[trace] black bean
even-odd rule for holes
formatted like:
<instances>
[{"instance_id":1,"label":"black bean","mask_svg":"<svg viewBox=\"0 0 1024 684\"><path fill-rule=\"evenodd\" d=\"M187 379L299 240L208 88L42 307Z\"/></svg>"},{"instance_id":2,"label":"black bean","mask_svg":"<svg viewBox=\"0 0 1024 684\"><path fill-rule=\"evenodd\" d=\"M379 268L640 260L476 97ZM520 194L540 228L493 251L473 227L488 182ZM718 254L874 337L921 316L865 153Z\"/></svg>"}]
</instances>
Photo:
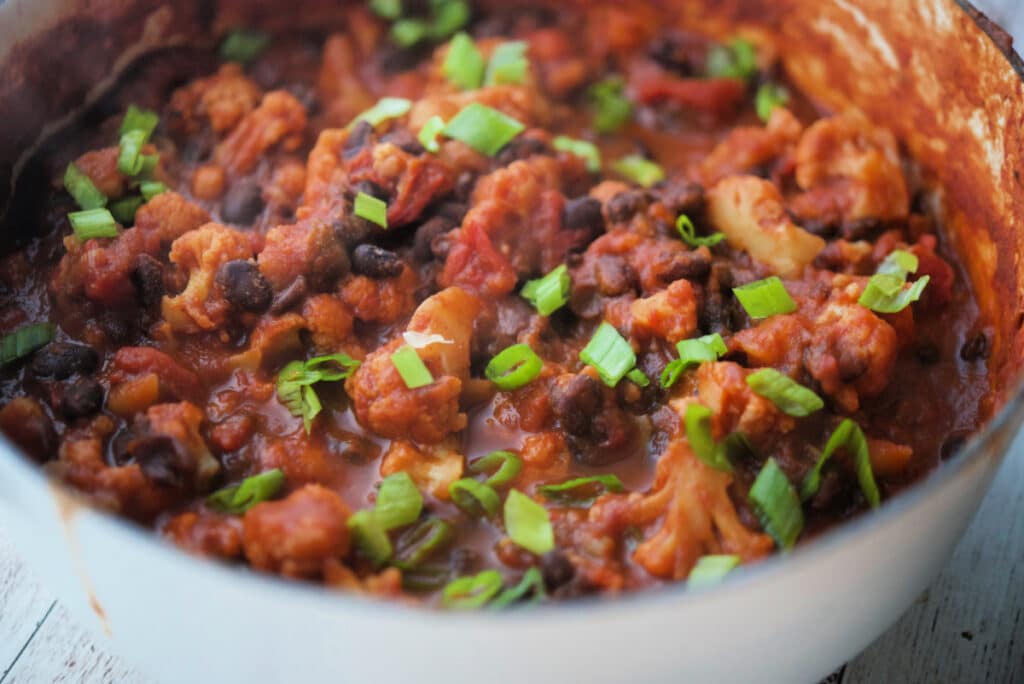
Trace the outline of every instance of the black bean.
<instances>
[{"instance_id":1,"label":"black bean","mask_svg":"<svg viewBox=\"0 0 1024 684\"><path fill-rule=\"evenodd\" d=\"M561 423L563 429L570 434L584 436L591 432L593 418L600 410L603 404L603 393L600 384L588 375L581 374L572 376L559 378L551 387L550 404L553 412Z\"/></svg>"},{"instance_id":2,"label":"black bean","mask_svg":"<svg viewBox=\"0 0 1024 684\"><path fill-rule=\"evenodd\" d=\"M988 338L985 332L980 332L967 340L960 350L960 356L965 361L972 362L980 360L987 359L990 351Z\"/></svg>"},{"instance_id":3,"label":"black bean","mask_svg":"<svg viewBox=\"0 0 1024 684\"><path fill-rule=\"evenodd\" d=\"M703 209L705 199L703 186L698 183L682 179L671 179L659 188L657 193L661 202L674 213L692 215L697 213Z\"/></svg>"},{"instance_id":4,"label":"black bean","mask_svg":"<svg viewBox=\"0 0 1024 684\"><path fill-rule=\"evenodd\" d=\"M534 155L549 154L551 150L542 140L534 138L520 136L507 143L499 152L495 158L496 163L500 166L506 166L518 160L526 159Z\"/></svg>"},{"instance_id":5,"label":"black bean","mask_svg":"<svg viewBox=\"0 0 1024 684\"><path fill-rule=\"evenodd\" d=\"M382 137L379 142L393 144L409 154L418 156L424 153L425 149L415 136L409 131L405 129L399 129Z\"/></svg>"},{"instance_id":6,"label":"black bean","mask_svg":"<svg viewBox=\"0 0 1024 684\"><path fill-rule=\"evenodd\" d=\"M466 203L452 202L445 202L438 207L436 212L438 216L442 216L449 219L457 225L461 224L465 216L469 212L469 207Z\"/></svg>"},{"instance_id":7,"label":"black bean","mask_svg":"<svg viewBox=\"0 0 1024 684\"><path fill-rule=\"evenodd\" d=\"M222 288L226 300L234 307L243 311L259 313L264 311L270 306L273 296L273 292L269 283L260 272L256 263L250 260L233 260L225 263L219 268L216 277L217 284Z\"/></svg>"},{"instance_id":8,"label":"black bean","mask_svg":"<svg viewBox=\"0 0 1024 684\"><path fill-rule=\"evenodd\" d=\"M871 217L866 217L843 222L840 228L840 233L843 238L849 241L869 240L874 238L884 230L885 224L877 218Z\"/></svg>"},{"instance_id":9,"label":"black bean","mask_svg":"<svg viewBox=\"0 0 1024 684\"><path fill-rule=\"evenodd\" d=\"M251 225L260 214L264 207L261 188L256 181L249 179L242 179L234 183L226 193L221 206L221 217L228 223L245 226Z\"/></svg>"},{"instance_id":10,"label":"black bean","mask_svg":"<svg viewBox=\"0 0 1024 684\"><path fill-rule=\"evenodd\" d=\"M136 429L119 440L115 440L115 459L118 464L123 465L134 463L139 465L144 475L155 484L171 488L182 489L194 476L194 463L180 443L168 435L148 433L144 431L148 428L144 426Z\"/></svg>"},{"instance_id":11,"label":"black bean","mask_svg":"<svg viewBox=\"0 0 1024 684\"><path fill-rule=\"evenodd\" d=\"M355 183L352 187L352 196L354 197L362 193L386 202L389 198L389 192L383 187L374 181L366 180Z\"/></svg>"},{"instance_id":12,"label":"black bean","mask_svg":"<svg viewBox=\"0 0 1024 684\"><path fill-rule=\"evenodd\" d=\"M416 259L422 262L428 262L434 258L432 245L435 238L446 234L456 226L455 222L443 216L436 216L418 227L414 235L413 248L413 254Z\"/></svg>"},{"instance_id":13,"label":"black bean","mask_svg":"<svg viewBox=\"0 0 1024 684\"><path fill-rule=\"evenodd\" d=\"M595 276L600 293L605 296L618 296L626 293L633 289L638 281L636 273L623 256L611 254L606 254L598 257L595 266Z\"/></svg>"},{"instance_id":14,"label":"black bean","mask_svg":"<svg viewBox=\"0 0 1024 684\"><path fill-rule=\"evenodd\" d=\"M609 221L613 223L625 222L630 220L635 214L646 208L648 201L648 197L646 191L633 189L619 193L610 198L606 204L605 209Z\"/></svg>"},{"instance_id":15,"label":"black bean","mask_svg":"<svg viewBox=\"0 0 1024 684\"><path fill-rule=\"evenodd\" d=\"M540 560L540 569L547 588L553 590L568 583L574 578L576 573L575 568L568 556L562 551L556 549L543 555Z\"/></svg>"},{"instance_id":16,"label":"black bean","mask_svg":"<svg viewBox=\"0 0 1024 684\"><path fill-rule=\"evenodd\" d=\"M136 288L140 302L144 308L151 308L159 304L165 293L165 287L163 277L163 265L159 260L147 254L142 254L137 257L131 276L132 281Z\"/></svg>"},{"instance_id":17,"label":"black bean","mask_svg":"<svg viewBox=\"0 0 1024 684\"><path fill-rule=\"evenodd\" d=\"M667 35L655 38L649 45L647 52L649 57L665 68L683 76L690 76L694 74L694 66L685 45L673 36Z\"/></svg>"},{"instance_id":18,"label":"black bean","mask_svg":"<svg viewBox=\"0 0 1024 684\"><path fill-rule=\"evenodd\" d=\"M655 271L659 280L664 283L668 284L680 279L685 279L695 281L703 281L711 271L712 262L710 257L705 251L695 250L686 252L680 252L673 254L669 260L659 264Z\"/></svg>"},{"instance_id":19,"label":"black bean","mask_svg":"<svg viewBox=\"0 0 1024 684\"><path fill-rule=\"evenodd\" d=\"M367 220L353 214L349 214L343 218L334 222L333 227L335 237L350 251L358 245L366 241L374 230L376 226Z\"/></svg>"},{"instance_id":20,"label":"black bean","mask_svg":"<svg viewBox=\"0 0 1024 684\"><path fill-rule=\"evenodd\" d=\"M45 378L65 379L76 373L87 374L95 370L98 365L99 359L98 355L92 347L75 343L53 342L34 354L30 367L33 374L38 377Z\"/></svg>"},{"instance_id":21,"label":"black bean","mask_svg":"<svg viewBox=\"0 0 1024 684\"><path fill-rule=\"evenodd\" d=\"M100 315L98 321L100 327L110 342L115 343L126 343L137 330L136 325L138 320L126 312L113 312L109 311Z\"/></svg>"},{"instance_id":22,"label":"black bean","mask_svg":"<svg viewBox=\"0 0 1024 684\"><path fill-rule=\"evenodd\" d=\"M395 277L403 271L404 263L398 255L390 251L371 244L361 244L352 253L352 269L354 273L377 279Z\"/></svg>"},{"instance_id":23,"label":"black bean","mask_svg":"<svg viewBox=\"0 0 1024 684\"><path fill-rule=\"evenodd\" d=\"M93 415L99 411L103 402L104 393L102 385L96 380L92 378L81 378L69 384L64 391L60 404L60 411L69 420Z\"/></svg>"},{"instance_id":24,"label":"black bean","mask_svg":"<svg viewBox=\"0 0 1024 684\"><path fill-rule=\"evenodd\" d=\"M830 239L836 237L839 231L839 226L833 221L822 219L808 219L800 222L804 230L825 239Z\"/></svg>"},{"instance_id":25,"label":"black bean","mask_svg":"<svg viewBox=\"0 0 1024 684\"><path fill-rule=\"evenodd\" d=\"M368 122L364 120L360 120L351 129L342 148L342 157L345 159L350 159L356 156L369 142L374 130L372 125Z\"/></svg>"},{"instance_id":26,"label":"black bean","mask_svg":"<svg viewBox=\"0 0 1024 684\"><path fill-rule=\"evenodd\" d=\"M477 174L471 171L463 171L457 178L453 193L456 198L462 201L468 201L473 193L477 179Z\"/></svg>"},{"instance_id":27,"label":"black bean","mask_svg":"<svg viewBox=\"0 0 1024 684\"><path fill-rule=\"evenodd\" d=\"M563 223L564 227L571 230L582 229L590 229L595 235L603 230L604 226L601 203L596 199L586 196L567 200L563 212Z\"/></svg>"},{"instance_id":28,"label":"black bean","mask_svg":"<svg viewBox=\"0 0 1024 684\"><path fill-rule=\"evenodd\" d=\"M308 285L315 291L331 291L335 289L338 280L349 273L351 266L349 256L345 247L332 232L327 231L317 246L316 255L309 267L307 275Z\"/></svg>"},{"instance_id":29,"label":"black bean","mask_svg":"<svg viewBox=\"0 0 1024 684\"><path fill-rule=\"evenodd\" d=\"M279 315L291 309L296 306L307 296L309 289L305 277L300 275L290 284L284 289L275 295L270 307L270 312L275 315Z\"/></svg>"}]
</instances>

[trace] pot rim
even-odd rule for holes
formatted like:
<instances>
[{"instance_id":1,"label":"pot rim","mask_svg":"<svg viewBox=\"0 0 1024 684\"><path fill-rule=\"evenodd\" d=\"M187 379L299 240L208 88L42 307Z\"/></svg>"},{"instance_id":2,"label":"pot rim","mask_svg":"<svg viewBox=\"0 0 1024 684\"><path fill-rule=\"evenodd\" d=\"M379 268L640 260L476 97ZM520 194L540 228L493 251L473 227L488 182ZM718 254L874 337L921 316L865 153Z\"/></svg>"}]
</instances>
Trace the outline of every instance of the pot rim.
<instances>
[{"instance_id":1,"label":"pot rim","mask_svg":"<svg viewBox=\"0 0 1024 684\"><path fill-rule=\"evenodd\" d=\"M331 591L318 584L294 581L186 553L151 530L89 504L86 497L47 476L41 467L23 455L13 443L0 433L0 451L24 482L54 498L70 495L84 507L71 515L86 515L135 544L146 544L150 552L177 566L174 571L219 574L226 581L243 584L268 597L272 594L303 604L303 608L323 610L325 601L352 615L371 610L376 618L416 619L423 624L456 620L484 622L489 628L544 619L589 619L602 612L643 609L668 602L679 603L718 598L741 587L765 582L800 564L806 565L859 537L865 537L931 497L970 467L989 457L1001 461L1007 450L997 451L1000 439L1009 443L1024 421L1024 375L1019 375L1015 386L998 412L976 433L958 453L875 510L868 511L838 525L784 553L777 553L750 566L741 566L731 572L728 580L696 591L689 591L685 582L672 582L654 589L626 592L613 597L585 596L564 604L540 604L527 611L480 611L469 613L415 606L347 591ZM969 0L952 0L998 48L1018 77L1024 83L1024 61L1013 47L1011 38L1001 27L976 8Z\"/></svg>"}]
</instances>

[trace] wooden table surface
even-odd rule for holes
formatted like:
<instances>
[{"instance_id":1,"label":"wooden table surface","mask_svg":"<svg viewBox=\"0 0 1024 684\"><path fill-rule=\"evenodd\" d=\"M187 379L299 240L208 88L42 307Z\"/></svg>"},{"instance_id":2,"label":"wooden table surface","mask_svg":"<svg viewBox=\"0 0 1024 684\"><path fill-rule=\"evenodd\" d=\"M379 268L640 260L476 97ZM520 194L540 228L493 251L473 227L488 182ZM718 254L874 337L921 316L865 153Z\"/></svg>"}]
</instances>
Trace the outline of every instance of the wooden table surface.
<instances>
[{"instance_id":1,"label":"wooden table surface","mask_svg":"<svg viewBox=\"0 0 1024 684\"><path fill-rule=\"evenodd\" d=\"M832 684L873 684L877 682L964 684L983 682L994 684L1024 682L1024 459L1024 433L1016 441L982 507L945 570L895 625L828 681ZM114 654L110 644L96 641L65 612L58 599L38 584L7 539L0 520L0 684L47 684L55 682L99 684L154 684L151 679ZM974 3L1019 38L1024 37L1024 3L1020 0L978 0Z\"/></svg>"}]
</instances>

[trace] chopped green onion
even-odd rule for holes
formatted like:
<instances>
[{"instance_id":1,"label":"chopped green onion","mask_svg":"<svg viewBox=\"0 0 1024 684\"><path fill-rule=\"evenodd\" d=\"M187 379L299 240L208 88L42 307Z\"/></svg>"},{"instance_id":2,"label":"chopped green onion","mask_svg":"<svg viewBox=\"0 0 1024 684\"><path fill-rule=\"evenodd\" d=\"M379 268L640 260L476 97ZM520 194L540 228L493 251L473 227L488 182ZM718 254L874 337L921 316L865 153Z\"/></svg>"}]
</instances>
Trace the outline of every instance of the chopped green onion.
<instances>
[{"instance_id":1,"label":"chopped green onion","mask_svg":"<svg viewBox=\"0 0 1024 684\"><path fill-rule=\"evenodd\" d=\"M767 124L775 108L785 105L789 100L789 92L783 87L775 83L767 82L760 85L756 93L755 100L755 110L759 118Z\"/></svg>"},{"instance_id":2,"label":"chopped green onion","mask_svg":"<svg viewBox=\"0 0 1024 684\"><path fill-rule=\"evenodd\" d=\"M862 430L853 420L845 418L834 431L827 442L824 450L813 467L806 475L801 485L801 498L805 501L814 496L819 489L822 468L831 456L839 449L843 449L853 457L857 478L865 497L872 508L880 506L880 494L873 475L867 441Z\"/></svg>"},{"instance_id":3,"label":"chopped green onion","mask_svg":"<svg viewBox=\"0 0 1024 684\"><path fill-rule=\"evenodd\" d=\"M414 348L408 345L404 345L391 355L391 361L402 378L408 389L415 389L432 384L434 379L430 371L423 362Z\"/></svg>"},{"instance_id":4,"label":"chopped green onion","mask_svg":"<svg viewBox=\"0 0 1024 684\"><path fill-rule=\"evenodd\" d=\"M617 476L610 474L575 478L559 484L551 484L539 486L536 490L550 500L563 505L579 506L584 507L590 506L598 497L607 492L618 493L625 491L623 484Z\"/></svg>"},{"instance_id":5,"label":"chopped green onion","mask_svg":"<svg viewBox=\"0 0 1024 684\"><path fill-rule=\"evenodd\" d=\"M276 468L244 479L241 483L225 487L209 495L206 500L206 505L215 511L236 515L242 514L258 503L272 499L284 485L285 476L282 470Z\"/></svg>"},{"instance_id":6,"label":"chopped green onion","mask_svg":"<svg viewBox=\"0 0 1024 684\"><path fill-rule=\"evenodd\" d=\"M501 42L493 51L487 69L484 84L488 86L507 84L522 84L526 79L529 63L526 57L527 43L520 41Z\"/></svg>"},{"instance_id":7,"label":"chopped green onion","mask_svg":"<svg viewBox=\"0 0 1024 684\"><path fill-rule=\"evenodd\" d=\"M513 542L537 555L541 555L554 549L554 533L547 510L528 496L512 488L507 496L504 507L504 519L506 531Z\"/></svg>"},{"instance_id":8,"label":"chopped green onion","mask_svg":"<svg viewBox=\"0 0 1024 684\"><path fill-rule=\"evenodd\" d=\"M139 189L142 195L145 199L147 201L160 194L167 191L167 187L164 183L155 181L144 181L140 183Z\"/></svg>"},{"instance_id":9,"label":"chopped green onion","mask_svg":"<svg viewBox=\"0 0 1024 684\"><path fill-rule=\"evenodd\" d=\"M108 208L115 221L123 226L131 225L134 221L135 214L144 202L144 198L140 196L128 196L116 200L110 203Z\"/></svg>"},{"instance_id":10,"label":"chopped green onion","mask_svg":"<svg viewBox=\"0 0 1024 684\"><path fill-rule=\"evenodd\" d=\"M119 129L119 137L131 131L136 130L143 132L145 141L148 140L159 123L159 115L152 111L141 109L133 104L128 107Z\"/></svg>"},{"instance_id":11,"label":"chopped green onion","mask_svg":"<svg viewBox=\"0 0 1024 684\"><path fill-rule=\"evenodd\" d=\"M141 164L141 171L136 175L140 178L147 178L151 176L160 160L160 154L153 153L155 154L140 154Z\"/></svg>"},{"instance_id":12,"label":"chopped green onion","mask_svg":"<svg viewBox=\"0 0 1024 684\"><path fill-rule=\"evenodd\" d=\"M474 102L465 107L451 120L445 125L443 132L445 136L461 141L482 154L492 157L509 142L524 130L525 126L520 122L491 107Z\"/></svg>"},{"instance_id":13,"label":"chopped green onion","mask_svg":"<svg viewBox=\"0 0 1024 684\"><path fill-rule=\"evenodd\" d=\"M858 300L859 304L873 311L880 313L896 313L903 310L912 303L918 301L931 277L926 275L914 282L909 288L904 288L901 282L892 275L878 274L872 276ZM894 293L892 286L893 281L901 283Z\"/></svg>"},{"instance_id":14,"label":"chopped green onion","mask_svg":"<svg viewBox=\"0 0 1024 684\"><path fill-rule=\"evenodd\" d=\"M380 567L392 557L393 547L385 529L378 521L374 512L370 510L361 510L354 513L348 518L347 527L352 533L356 545L365 557L376 567Z\"/></svg>"},{"instance_id":15,"label":"chopped green onion","mask_svg":"<svg viewBox=\"0 0 1024 684\"><path fill-rule=\"evenodd\" d=\"M402 0L370 0L369 7L374 13L383 18L394 20L399 18L402 13Z\"/></svg>"},{"instance_id":16,"label":"chopped green onion","mask_svg":"<svg viewBox=\"0 0 1024 684\"><path fill-rule=\"evenodd\" d=\"M792 547L802 531L804 520L799 498L791 483L773 458L769 458L757 477L748 494L748 498L765 531L772 536L779 548L788 549Z\"/></svg>"},{"instance_id":17,"label":"chopped green onion","mask_svg":"<svg viewBox=\"0 0 1024 684\"><path fill-rule=\"evenodd\" d=\"M740 556L732 555L707 555L699 558L687 577L687 587L693 589L706 587L719 583L724 576L740 564Z\"/></svg>"},{"instance_id":18,"label":"chopped green onion","mask_svg":"<svg viewBox=\"0 0 1024 684\"><path fill-rule=\"evenodd\" d=\"M86 210L100 208L107 204L108 199L92 182L90 178L73 163L68 163L63 179L64 187L75 200L81 209Z\"/></svg>"},{"instance_id":19,"label":"chopped green onion","mask_svg":"<svg viewBox=\"0 0 1024 684\"><path fill-rule=\"evenodd\" d=\"M69 213L68 217L75 235L81 241L96 238L116 238L118 234L114 218L109 210L101 208Z\"/></svg>"},{"instance_id":20,"label":"chopped green onion","mask_svg":"<svg viewBox=\"0 0 1024 684\"><path fill-rule=\"evenodd\" d=\"M667 389L673 386L683 372L704 362L711 362L715 361L727 352L727 348L719 333L713 333L699 338L682 340L676 344L679 357L668 364L663 371L660 380L661 386Z\"/></svg>"},{"instance_id":21,"label":"chopped green onion","mask_svg":"<svg viewBox=\"0 0 1024 684\"><path fill-rule=\"evenodd\" d=\"M595 130L602 133L610 133L619 129L631 118L633 107L632 103L624 94L625 81L621 76L612 76L593 85L586 91L594 113L593 122Z\"/></svg>"},{"instance_id":22,"label":"chopped green onion","mask_svg":"<svg viewBox=\"0 0 1024 684\"><path fill-rule=\"evenodd\" d=\"M469 471L476 474L483 473L493 473L482 484L495 488L509 484L520 472L523 464L521 459L512 452L503 450L496 450L469 464Z\"/></svg>"},{"instance_id":23,"label":"chopped green onion","mask_svg":"<svg viewBox=\"0 0 1024 684\"><path fill-rule=\"evenodd\" d=\"M571 283L567 266L563 263L541 278L528 281L521 290L520 295L531 303L541 316L549 316L567 303Z\"/></svg>"},{"instance_id":24,"label":"chopped green onion","mask_svg":"<svg viewBox=\"0 0 1024 684\"><path fill-rule=\"evenodd\" d=\"M738 78L746 80L754 76L757 72L757 57L755 47L748 41L741 38L735 38L726 45L717 45L711 48L707 56L706 69L707 75L713 78Z\"/></svg>"},{"instance_id":25,"label":"chopped green onion","mask_svg":"<svg viewBox=\"0 0 1024 684\"><path fill-rule=\"evenodd\" d=\"M406 98L388 97L383 97L375 105L359 114L348 124L349 130L360 121L365 121L374 127L387 120L403 116L409 112L412 106L412 102Z\"/></svg>"},{"instance_id":26,"label":"chopped green onion","mask_svg":"<svg viewBox=\"0 0 1024 684\"><path fill-rule=\"evenodd\" d=\"M526 385L539 375L543 367L543 362L537 354L526 344L520 343L508 347L492 358L485 369L485 376L503 391L510 391Z\"/></svg>"},{"instance_id":27,"label":"chopped green onion","mask_svg":"<svg viewBox=\"0 0 1024 684\"><path fill-rule=\"evenodd\" d=\"M626 373L626 378L635 384L641 387L646 387L650 385L650 380L639 368L635 368Z\"/></svg>"},{"instance_id":28,"label":"chopped green onion","mask_svg":"<svg viewBox=\"0 0 1024 684\"><path fill-rule=\"evenodd\" d=\"M587 170L593 173L600 172L602 165L600 151L597 146L590 142L565 136L556 136L551 143L556 150L567 152L585 160Z\"/></svg>"},{"instance_id":29,"label":"chopped green onion","mask_svg":"<svg viewBox=\"0 0 1024 684\"><path fill-rule=\"evenodd\" d=\"M664 172L660 165L637 154L632 154L615 161L612 165L612 169L622 176L644 187L649 187L665 178Z\"/></svg>"},{"instance_id":30,"label":"chopped green onion","mask_svg":"<svg viewBox=\"0 0 1024 684\"><path fill-rule=\"evenodd\" d=\"M602 322L587 345L580 353L580 359L597 370L602 381L610 387L615 387L618 383L636 364L636 358L634 352L629 344L609 322Z\"/></svg>"},{"instance_id":31,"label":"chopped green onion","mask_svg":"<svg viewBox=\"0 0 1024 684\"><path fill-rule=\"evenodd\" d=\"M424 562L432 555L449 544L454 535L452 526L444 520L437 518L430 518L409 529L401 535L395 543L394 564L404 571L416 568Z\"/></svg>"},{"instance_id":32,"label":"chopped green onion","mask_svg":"<svg viewBox=\"0 0 1024 684\"><path fill-rule=\"evenodd\" d=\"M916 273L919 265L918 257L913 253L902 250L894 250L885 258L876 270L876 274L894 275L900 278L905 279L910 274Z\"/></svg>"},{"instance_id":33,"label":"chopped green onion","mask_svg":"<svg viewBox=\"0 0 1024 684\"><path fill-rule=\"evenodd\" d=\"M385 229L388 229L387 212L387 205L385 201L363 192L359 192L355 197L354 206L354 212L356 216L363 218Z\"/></svg>"},{"instance_id":34,"label":"chopped green onion","mask_svg":"<svg viewBox=\"0 0 1024 684\"><path fill-rule=\"evenodd\" d=\"M486 66L484 58L469 35L461 31L454 36L449 45L445 60L442 65L442 72L449 81L463 90L478 89L483 81Z\"/></svg>"},{"instance_id":35,"label":"chopped green onion","mask_svg":"<svg viewBox=\"0 0 1024 684\"><path fill-rule=\"evenodd\" d=\"M449 580L452 573L447 563L433 563L422 567L408 569L402 568L402 588L411 592L424 592L442 589Z\"/></svg>"},{"instance_id":36,"label":"chopped green onion","mask_svg":"<svg viewBox=\"0 0 1024 684\"><path fill-rule=\"evenodd\" d=\"M503 586L502 576L497 570L488 569L474 576L461 577L447 584L442 592L442 607L450 609L476 609L483 606L500 592Z\"/></svg>"},{"instance_id":37,"label":"chopped green onion","mask_svg":"<svg viewBox=\"0 0 1024 684\"><path fill-rule=\"evenodd\" d=\"M219 52L221 60L248 64L259 56L269 44L271 38L264 33L252 30L240 29L235 29L227 35L221 44Z\"/></svg>"},{"instance_id":38,"label":"chopped green onion","mask_svg":"<svg viewBox=\"0 0 1024 684\"><path fill-rule=\"evenodd\" d=\"M418 135L418 140L428 152L436 153L440 151L440 145L437 138L444 128L445 124L444 120L438 115L433 115L422 127Z\"/></svg>"},{"instance_id":39,"label":"chopped green onion","mask_svg":"<svg viewBox=\"0 0 1024 684\"><path fill-rule=\"evenodd\" d=\"M475 517L486 517L490 518L496 515L501 504L497 492L491 487L470 478L463 478L450 484L448 490L452 502L469 515Z\"/></svg>"},{"instance_id":40,"label":"chopped green onion","mask_svg":"<svg viewBox=\"0 0 1024 684\"><path fill-rule=\"evenodd\" d=\"M122 173L129 176L136 176L143 170L143 160L141 154L142 147L146 144L148 136L145 131L138 129L133 129L121 135L119 153L117 161L117 169Z\"/></svg>"},{"instance_id":41,"label":"chopped green onion","mask_svg":"<svg viewBox=\"0 0 1024 684\"><path fill-rule=\"evenodd\" d=\"M772 368L763 368L747 376L746 381L748 386L758 395L770 400L785 414L795 417L804 417L823 408L825 403L816 393L794 381L787 376Z\"/></svg>"},{"instance_id":42,"label":"chopped green onion","mask_svg":"<svg viewBox=\"0 0 1024 684\"><path fill-rule=\"evenodd\" d=\"M684 422L687 439L696 456L708 466L717 470L729 473L733 472L733 468L728 459L728 455L722 444L714 441L711 428L711 419L712 413L710 409L698 403L689 403L684 416Z\"/></svg>"},{"instance_id":43,"label":"chopped green onion","mask_svg":"<svg viewBox=\"0 0 1024 684\"><path fill-rule=\"evenodd\" d=\"M433 0L432 4L433 12L433 20L429 27L429 36L435 40L444 40L465 26L470 18L470 9L468 3L464 0Z\"/></svg>"},{"instance_id":44,"label":"chopped green onion","mask_svg":"<svg viewBox=\"0 0 1024 684\"><path fill-rule=\"evenodd\" d=\"M543 575L537 567L533 566L526 570L518 584L514 587L505 590L490 604L490 608L500 609L519 602L528 595L533 594L530 603L536 603L546 598L546 593Z\"/></svg>"},{"instance_id":45,"label":"chopped green onion","mask_svg":"<svg viewBox=\"0 0 1024 684\"><path fill-rule=\"evenodd\" d=\"M790 313L796 310L797 306L787 291L781 280L776 275L738 287L733 288L733 292L750 317L756 319L766 318L773 315Z\"/></svg>"},{"instance_id":46,"label":"chopped green onion","mask_svg":"<svg viewBox=\"0 0 1024 684\"><path fill-rule=\"evenodd\" d=\"M310 433L312 422L322 409L321 402L312 386L319 382L335 382L349 377L359 366L360 362L343 353L318 357L305 361L298 360L288 363L279 373L277 383L277 397L293 416L302 416L306 432Z\"/></svg>"},{"instance_id":47,"label":"chopped green onion","mask_svg":"<svg viewBox=\"0 0 1024 684\"><path fill-rule=\"evenodd\" d=\"M55 327L50 323L38 323L24 326L11 333L5 334L0 342L0 367L5 366L12 362L29 355L49 343L54 337Z\"/></svg>"},{"instance_id":48,"label":"chopped green onion","mask_svg":"<svg viewBox=\"0 0 1024 684\"><path fill-rule=\"evenodd\" d=\"M683 241L689 246L693 248L704 246L711 247L719 243L726 238L722 232L717 232L705 237L701 237L696 235L695 227L690 218L685 214L681 214L677 219L676 224L677 229Z\"/></svg>"},{"instance_id":49,"label":"chopped green onion","mask_svg":"<svg viewBox=\"0 0 1024 684\"><path fill-rule=\"evenodd\" d=\"M397 21L392 25L390 35L393 42L401 47L410 47L422 41L428 34L430 30L430 26L425 20L414 18L408 18Z\"/></svg>"},{"instance_id":50,"label":"chopped green onion","mask_svg":"<svg viewBox=\"0 0 1024 684\"><path fill-rule=\"evenodd\" d=\"M408 525L414 522L419 518L423 505L423 497L407 472L396 472L385 478L382 482L375 503L374 514L378 522L385 530L389 530Z\"/></svg>"}]
</instances>

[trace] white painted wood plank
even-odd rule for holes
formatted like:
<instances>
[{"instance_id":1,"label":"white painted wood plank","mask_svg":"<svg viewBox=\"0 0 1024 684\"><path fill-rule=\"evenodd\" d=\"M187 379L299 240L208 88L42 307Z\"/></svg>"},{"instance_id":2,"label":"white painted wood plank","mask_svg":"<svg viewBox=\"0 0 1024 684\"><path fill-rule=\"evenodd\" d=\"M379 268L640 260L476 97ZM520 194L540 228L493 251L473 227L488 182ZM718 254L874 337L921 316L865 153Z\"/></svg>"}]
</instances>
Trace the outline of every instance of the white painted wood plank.
<instances>
[{"instance_id":1,"label":"white painted wood plank","mask_svg":"<svg viewBox=\"0 0 1024 684\"><path fill-rule=\"evenodd\" d=\"M996 483L950 562L926 593L896 624L847 667L843 684L865 684L888 681L910 684L930 682L949 684L982 682L997 683L1024 682L1024 495L1024 438L1018 437L1013 451L997 475Z\"/></svg>"},{"instance_id":2,"label":"white painted wood plank","mask_svg":"<svg viewBox=\"0 0 1024 684\"><path fill-rule=\"evenodd\" d=\"M0 680L11 665L53 603L54 597L44 590L33 578L30 572L19 559L0 526Z\"/></svg>"}]
</instances>

